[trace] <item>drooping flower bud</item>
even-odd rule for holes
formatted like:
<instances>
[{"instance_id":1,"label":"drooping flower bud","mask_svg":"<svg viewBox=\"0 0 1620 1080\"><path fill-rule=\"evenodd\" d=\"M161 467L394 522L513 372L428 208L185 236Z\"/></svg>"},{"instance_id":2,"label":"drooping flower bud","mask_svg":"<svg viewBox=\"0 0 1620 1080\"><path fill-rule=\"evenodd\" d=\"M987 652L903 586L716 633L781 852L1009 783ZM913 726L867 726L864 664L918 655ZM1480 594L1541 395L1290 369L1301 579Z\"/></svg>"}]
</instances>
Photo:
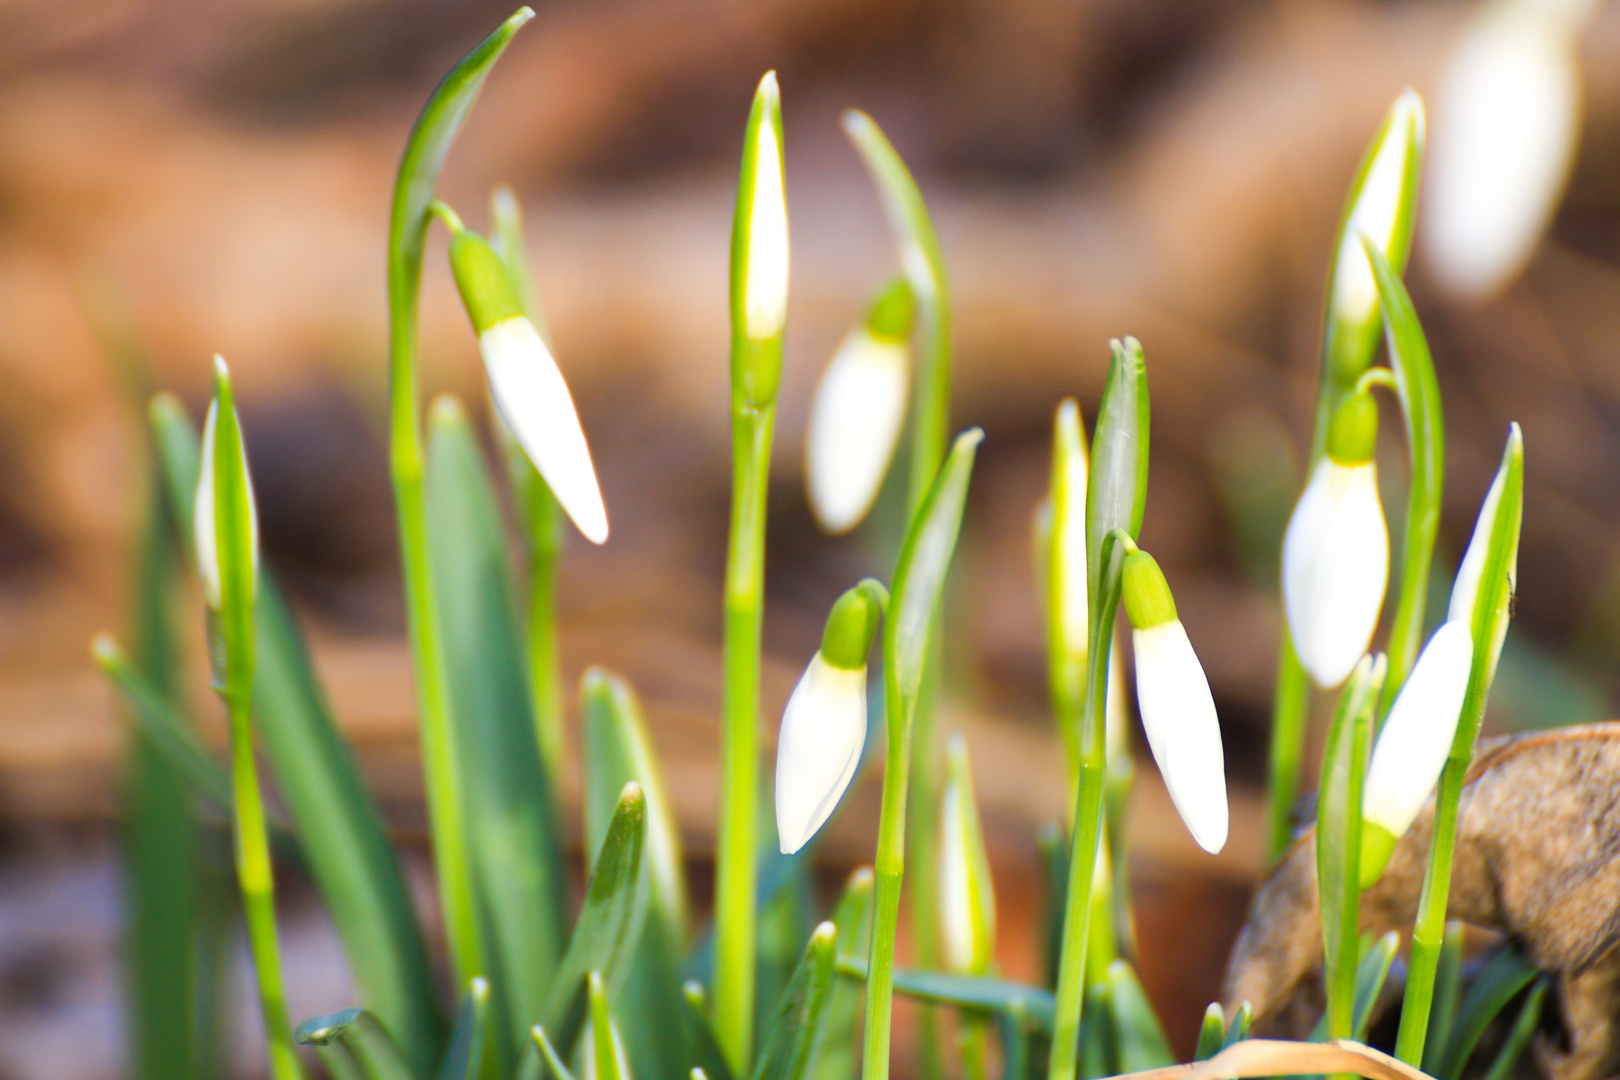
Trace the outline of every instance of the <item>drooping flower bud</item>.
<instances>
[{"instance_id":1,"label":"drooping flower bud","mask_svg":"<svg viewBox=\"0 0 1620 1080\"><path fill-rule=\"evenodd\" d=\"M1552 217L1574 161L1581 125L1581 78L1578 62L1578 34L1596 5L1586 0L1498 0L1480 5L1455 48L1440 81L1424 236L1437 277L1457 295L1480 298L1498 290L1517 276Z\"/></svg>"},{"instance_id":2,"label":"drooping flower bud","mask_svg":"<svg viewBox=\"0 0 1620 1080\"><path fill-rule=\"evenodd\" d=\"M1176 612L1174 601L1161 570L1151 556L1138 550L1127 556L1123 568L1122 597L1133 631L1138 705L1146 736L1174 805L1197 843L1209 853L1220 852L1228 836L1228 817L1223 750L1219 724L1208 680Z\"/></svg>"},{"instance_id":3,"label":"drooping flower bud","mask_svg":"<svg viewBox=\"0 0 1620 1080\"><path fill-rule=\"evenodd\" d=\"M568 386L550 353L524 312L522 300L506 266L486 239L464 229L455 233L450 243L450 266L479 342L494 402L501 416L577 527L592 543L604 543L609 533L607 516L586 440Z\"/></svg>"},{"instance_id":4,"label":"drooping flower bud","mask_svg":"<svg viewBox=\"0 0 1620 1080\"><path fill-rule=\"evenodd\" d=\"M961 975L983 975L989 971L993 958L996 923L995 900L980 819L969 768L966 745L961 735L954 735L947 746L945 785L941 794L940 817L939 885L940 923L946 970Z\"/></svg>"},{"instance_id":5,"label":"drooping flower bud","mask_svg":"<svg viewBox=\"0 0 1620 1080\"><path fill-rule=\"evenodd\" d=\"M788 702L779 730L775 784L775 804L780 849L785 855L799 851L826 822L855 774L866 737L866 659L889 597L880 583L867 579L843 594L834 606L826 624L821 648L813 657Z\"/></svg>"},{"instance_id":6,"label":"drooping flower bud","mask_svg":"<svg viewBox=\"0 0 1620 1080\"><path fill-rule=\"evenodd\" d=\"M1374 454L1377 432L1377 406L1368 392L1356 392L1343 400L1330 429L1327 453L1317 465L1289 523L1284 542L1282 583L1289 628L1300 662L1318 685L1328 689L1341 684L1367 649L1378 620L1388 581L1389 547L1387 528L1379 499Z\"/></svg>"},{"instance_id":7,"label":"drooping flower bud","mask_svg":"<svg viewBox=\"0 0 1620 1080\"><path fill-rule=\"evenodd\" d=\"M911 289L903 278L894 279L879 295L865 322L849 332L824 374L811 405L806 438L806 478L811 507L822 529L834 535L850 531L865 517L877 495L894 454L905 420L910 364L909 338L915 307Z\"/></svg>"},{"instance_id":8,"label":"drooping flower bud","mask_svg":"<svg viewBox=\"0 0 1620 1080\"><path fill-rule=\"evenodd\" d=\"M239 422L234 403L228 366L221 356L214 357L215 393L206 418L201 445L201 460L194 509L195 551L206 600L212 610L219 611L224 603L219 543L219 514L232 512L237 508L217 503L218 477L221 468L229 468L240 476L239 502L245 500L249 547L254 571L253 580L255 589L259 556L259 534L254 494ZM221 420L221 401L224 405L224 421ZM222 447L222 440L229 440L228 447Z\"/></svg>"},{"instance_id":9,"label":"drooping flower bud","mask_svg":"<svg viewBox=\"0 0 1620 1080\"><path fill-rule=\"evenodd\" d=\"M1439 628L1423 650L1394 703L1374 749L1365 779L1360 863L1361 887L1366 890L1382 873L1397 841L1408 829L1432 791L1450 752L1469 679L1473 650L1470 627L1461 621L1448 621Z\"/></svg>"}]
</instances>

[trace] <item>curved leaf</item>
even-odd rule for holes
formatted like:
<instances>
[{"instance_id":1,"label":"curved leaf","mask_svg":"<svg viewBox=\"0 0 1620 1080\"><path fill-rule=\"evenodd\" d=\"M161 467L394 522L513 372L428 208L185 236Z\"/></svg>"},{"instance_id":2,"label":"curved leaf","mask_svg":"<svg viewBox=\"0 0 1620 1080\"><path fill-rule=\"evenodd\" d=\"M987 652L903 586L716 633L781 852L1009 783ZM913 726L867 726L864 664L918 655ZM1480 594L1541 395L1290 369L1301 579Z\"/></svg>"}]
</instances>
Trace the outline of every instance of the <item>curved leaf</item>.
<instances>
[{"instance_id":1,"label":"curved leaf","mask_svg":"<svg viewBox=\"0 0 1620 1080\"><path fill-rule=\"evenodd\" d=\"M1128 1071L1155 1068L1174 1063L1176 1059L1157 1016L1130 964L1122 960L1111 965L1107 973L1118 1066L1121 1070Z\"/></svg>"},{"instance_id":2,"label":"curved leaf","mask_svg":"<svg viewBox=\"0 0 1620 1080\"><path fill-rule=\"evenodd\" d=\"M488 981L480 977L472 980L465 995L454 1026L447 1051L438 1073L438 1080L470 1080L478 1074L485 1034L489 989Z\"/></svg>"},{"instance_id":3,"label":"curved leaf","mask_svg":"<svg viewBox=\"0 0 1620 1080\"><path fill-rule=\"evenodd\" d=\"M1507 1006L1538 975L1538 968L1510 945L1495 953L1474 979L1460 1006L1451 1037L1447 1042L1437 1075L1448 1080L1459 1080L1470 1056L1488 1027Z\"/></svg>"},{"instance_id":4,"label":"curved leaf","mask_svg":"<svg viewBox=\"0 0 1620 1080\"><path fill-rule=\"evenodd\" d=\"M837 956L837 930L831 922L823 922L813 933L803 956L780 999L774 1020L766 1032L752 1074L752 1080L802 1080L811 1064L829 999Z\"/></svg>"},{"instance_id":5,"label":"curved leaf","mask_svg":"<svg viewBox=\"0 0 1620 1080\"><path fill-rule=\"evenodd\" d=\"M350 1008L332 1014L315 1017L300 1024L294 1036L299 1044L315 1046L335 1072L347 1071L345 1057L353 1061L367 1080L418 1080L404 1054L387 1029L372 1012L358 1008Z\"/></svg>"},{"instance_id":6,"label":"curved leaf","mask_svg":"<svg viewBox=\"0 0 1620 1080\"><path fill-rule=\"evenodd\" d=\"M1112 357L1100 404L1093 441L1086 510L1087 564L1087 593L1094 628L1102 595L1101 584L1103 543L1109 532L1118 527L1134 540L1140 531L1145 510L1150 427L1148 390L1143 349L1134 337L1111 341Z\"/></svg>"}]
</instances>

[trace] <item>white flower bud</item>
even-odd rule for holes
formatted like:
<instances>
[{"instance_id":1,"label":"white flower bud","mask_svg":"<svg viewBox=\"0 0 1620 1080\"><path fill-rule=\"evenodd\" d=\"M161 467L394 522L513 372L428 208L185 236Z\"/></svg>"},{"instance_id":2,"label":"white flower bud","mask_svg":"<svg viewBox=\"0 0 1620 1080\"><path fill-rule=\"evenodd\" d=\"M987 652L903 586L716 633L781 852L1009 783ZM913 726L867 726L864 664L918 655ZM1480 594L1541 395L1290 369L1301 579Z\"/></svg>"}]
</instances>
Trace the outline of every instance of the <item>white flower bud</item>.
<instances>
[{"instance_id":1,"label":"white flower bud","mask_svg":"<svg viewBox=\"0 0 1620 1080\"><path fill-rule=\"evenodd\" d=\"M1506 480L1505 470L1499 470L1481 506L1469 544L1454 580L1447 618L1464 624L1471 628L1482 582L1485 561L1488 554L1492 531ZM1504 618L1497 628L1497 637L1493 640L1487 679L1493 679L1504 642L1508 623ZM1517 539L1516 537L1508 569L1508 592L1509 600L1516 585L1517 567Z\"/></svg>"},{"instance_id":2,"label":"white flower bud","mask_svg":"<svg viewBox=\"0 0 1620 1080\"><path fill-rule=\"evenodd\" d=\"M1337 258L1330 307L1332 316L1353 324L1364 322L1372 313L1378 300L1375 279L1359 238L1364 232L1386 255L1395 237L1405 203L1412 196L1407 184L1407 171L1414 154L1421 151L1424 119L1422 101L1409 89L1392 106L1382 139L1378 145L1346 221Z\"/></svg>"},{"instance_id":3,"label":"white flower bud","mask_svg":"<svg viewBox=\"0 0 1620 1080\"><path fill-rule=\"evenodd\" d=\"M215 493L219 403L216 395L207 413L201 444L201 457L198 485L194 505L194 540L198 568L208 606L217 612L224 602L218 546L218 528ZM253 566L256 572L259 562L259 531L251 475L246 466L246 451L241 442L239 423L236 430L242 461L250 525L249 540ZM222 357L215 356L216 378L228 378L228 370Z\"/></svg>"},{"instance_id":4,"label":"white flower bud","mask_svg":"<svg viewBox=\"0 0 1620 1080\"><path fill-rule=\"evenodd\" d=\"M1588 5L1509 0L1483 4L1458 43L1440 82L1424 229L1432 264L1443 283L1459 295L1481 297L1498 290L1518 274L1552 217L1573 163L1581 125L1581 93L1576 34Z\"/></svg>"},{"instance_id":5,"label":"white flower bud","mask_svg":"<svg viewBox=\"0 0 1620 1080\"><path fill-rule=\"evenodd\" d=\"M1468 624L1449 620L1440 627L1423 650L1394 703L1374 749L1367 772L1363 797L1364 833L1371 832L1363 841L1362 881L1369 884L1381 873L1395 842L1410 827L1436 783L1451 748L1467 688L1474 648Z\"/></svg>"},{"instance_id":6,"label":"white flower bud","mask_svg":"<svg viewBox=\"0 0 1620 1080\"><path fill-rule=\"evenodd\" d=\"M501 416L577 527L593 543L602 544L610 533L607 516L586 440L569 389L553 358L527 318L519 315L500 320L479 333L479 347L486 366L492 395Z\"/></svg>"},{"instance_id":7,"label":"white flower bud","mask_svg":"<svg viewBox=\"0 0 1620 1080\"><path fill-rule=\"evenodd\" d=\"M993 958L996 919L994 895L978 810L972 787L965 744L959 734L950 741L946 778L940 805L939 900L941 934L946 970L963 975L982 975L988 972Z\"/></svg>"},{"instance_id":8,"label":"white flower bud","mask_svg":"<svg viewBox=\"0 0 1620 1080\"><path fill-rule=\"evenodd\" d=\"M806 476L811 506L821 527L830 534L849 532L863 519L875 499L898 444L906 412L910 362L907 342L877 338L864 323L849 333L823 375L811 405L806 442Z\"/></svg>"},{"instance_id":9,"label":"white flower bud","mask_svg":"<svg viewBox=\"0 0 1620 1080\"><path fill-rule=\"evenodd\" d=\"M754 147L754 164L743 302L747 337L757 340L775 337L785 326L789 272L789 240L782 158L776 127L780 105L775 72L765 75L759 88L766 105Z\"/></svg>"},{"instance_id":10,"label":"white flower bud","mask_svg":"<svg viewBox=\"0 0 1620 1080\"><path fill-rule=\"evenodd\" d=\"M796 853L825 824L854 776L865 740L867 721L866 698L866 668L844 669L829 665L818 650L791 696L783 716L778 738L775 784L775 806L780 849L784 854Z\"/></svg>"},{"instance_id":11,"label":"white flower bud","mask_svg":"<svg viewBox=\"0 0 1620 1080\"><path fill-rule=\"evenodd\" d=\"M1213 854L1224 848L1228 833L1228 814L1222 741L1216 712L1207 677L1178 618L1133 631L1138 705L1148 743L1176 808L1198 845Z\"/></svg>"},{"instance_id":12,"label":"white flower bud","mask_svg":"<svg viewBox=\"0 0 1620 1080\"><path fill-rule=\"evenodd\" d=\"M1290 520L1284 543L1282 585L1289 628L1300 662L1318 685L1327 689L1342 684L1366 650L1377 624L1388 581L1389 541L1377 488L1376 467L1371 461L1345 466L1326 455L1318 464Z\"/></svg>"}]
</instances>

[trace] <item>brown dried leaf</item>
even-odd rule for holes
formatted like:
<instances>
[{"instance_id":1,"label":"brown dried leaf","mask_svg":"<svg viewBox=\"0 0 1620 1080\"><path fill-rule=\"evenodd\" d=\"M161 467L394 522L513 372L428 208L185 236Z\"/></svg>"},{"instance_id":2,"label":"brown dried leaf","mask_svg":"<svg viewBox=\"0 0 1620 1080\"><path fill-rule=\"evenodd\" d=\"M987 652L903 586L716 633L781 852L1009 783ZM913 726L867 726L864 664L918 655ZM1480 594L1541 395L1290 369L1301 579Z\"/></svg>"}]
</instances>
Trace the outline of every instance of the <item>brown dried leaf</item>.
<instances>
[{"instance_id":1,"label":"brown dried leaf","mask_svg":"<svg viewBox=\"0 0 1620 1080\"><path fill-rule=\"evenodd\" d=\"M1237 1043L1206 1061L1123 1074L1110 1080L1240 1080L1244 1078L1316 1074L1351 1073L1374 1080L1431 1080L1426 1074L1378 1050L1350 1040L1321 1043L1256 1039Z\"/></svg>"},{"instance_id":2,"label":"brown dried leaf","mask_svg":"<svg viewBox=\"0 0 1620 1080\"><path fill-rule=\"evenodd\" d=\"M1510 935L1537 965L1557 976L1567 1050L1539 1041L1535 1051L1542 1067L1553 1080L1585 1080L1611 1074L1620 1063L1620 960L1614 947L1620 936L1620 723L1609 722L1483 742L1462 793L1449 913L1452 918ZM1229 1006L1246 999L1254 1005L1254 1031L1303 1037L1321 1012L1320 973L1322 958L1313 833L1307 833L1288 851L1256 897L1229 964L1224 997ZM1384 877L1362 897L1361 927L1378 935L1393 929L1410 935L1429 847L1433 799L1399 843Z\"/></svg>"}]
</instances>

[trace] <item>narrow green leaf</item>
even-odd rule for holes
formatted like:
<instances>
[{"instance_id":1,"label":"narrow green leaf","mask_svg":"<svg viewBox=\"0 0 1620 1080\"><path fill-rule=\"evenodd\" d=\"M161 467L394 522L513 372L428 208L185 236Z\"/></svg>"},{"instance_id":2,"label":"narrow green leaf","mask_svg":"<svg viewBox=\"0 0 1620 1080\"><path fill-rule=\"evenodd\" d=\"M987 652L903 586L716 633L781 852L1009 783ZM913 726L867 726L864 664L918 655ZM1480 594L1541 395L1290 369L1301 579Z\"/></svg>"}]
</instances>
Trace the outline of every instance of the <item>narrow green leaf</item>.
<instances>
[{"instance_id":1,"label":"narrow green leaf","mask_svg":"<svg viewBox=\"0 0 1620 1080\"><path fill-rule=\"evenodd\" d=\"M488 981L480 977L472 980L459 1010L444 1059L438 1072L438 1080L470 1080L478 1074L485 1033L488 1009L489 987Z\"/></svg>"},{"instance_id":2,"label":"narrow green leaf","mask_svg":"<svg viewBox=\"0 0 1620 1080\"><path fill-rule=\"evenodd\" d=\"M1455 1020L1460 997L1461 971L1465 929L1461 922L1453 921L1446 924L1438 965L1434 998L1429 1021L1422 1066L1424 1072L1438 1076L1442 1060Z\"/></svg>"},{"instance_id":3,"label":"narrow green leaf","mask_svg":"<svg viewBox=\"0 0 1620 1080\"><path fill-rule=\"evenodd\" d=\"M864 1003L863 989L847 979L836 979L833 985L826 1012L821 1043L811 1067L811 1076L816 1080L855 1080L859 1073L861 1011ZM867 956L870 947L874 877L870 868L862 867L851 874L833 914L832 921L837 928L838 958L840 962L855 961Z\"/></svg>"},{"instance_id":4,"label":"narrow green leaf","mask_svg":"<svg viewBox=\"0 0 1620 1080\"><path fill-rule=\"evenodd\" d=\"M574 1080L574 1076L564 1063L547 1036L542 1026L536 1025L532 1030L533 1045L537 1050L537 1054L531 1060L544 1063L545 1074L537 1070L535 1075L547 1080L545 1073L549 1073L549 1080Z\"/></svg>"},{"instance_id":5,"label":"narrow green leaf","mask_svg":"<svg viewBox=\"0 0 1620 1080\"><path fill-rule=\"evenodd\" d=\"M1448 1080L1460 1080L1463 1071L1485 1031L1509 1003L1522 992L1539 973L1537 967L1510 945L1499 949L1481 969L1471 984L1460 1007L1451 1037L1446 1046L1437 1075Z\"/></svg>"},{"instance_id":6,"label":"narrow green leaf","mask_svg":"<svg viewBox=\"0 0 1620 1080\"><path fill-rule=\"evenodd\" d=\"M629 1069L621 1066L621 1055L607 1001L607 991L600 972L593 970L587 973L587 991L590 1041L584 1048L581 1056L586 1065L582 1070L582 1080L628 1080Z\"/></svg>"},{"instance_id":7,"label":"narrow green leaf","mask_svg":"<svg viewBox=\"0 0 1620 1080\"><path fill-rule=\"evenodd\" d=\"M1032 1040L1027 1020L1021 1007L1008 1010L999 1017L999 1029L1003 1055L1003 1080L1030 1080L1032 1065L1035 1058L1031 1044Z\"/></svg>"},{"instance_id":8,"label":"narrow green leaf","mask_svg":"<svg viewBox=\"0 0 1620 1080\"><path fill-rule=\"evenodd\" d=\"M328 1050L336 1044L351 1057L367 1080L418 1080L403 1052L386 1027L369 1010L350 1008L332 1014L315 1017L299 1025L295 1036L298 1044L315 1046L322 1051L323 1060L331 1064L333 1058L342 1055L329 1055Z\"/></svg>"},{"instance_id":9,"label":"narrow green leaf","mask_svg":"<svg viewBox=\"0 0 1620 1080\"><path fill-rule=\"evenodd\" d=\"M1082 1015L1076 1075L1082 1080L1098 1080L1116 1075L1121 1071L1118 1041L1113 1015L1112 985L1105 980L1094 983L1087 989L1082 1005Z\"/></svg>"},{"instance_id":10,"label":"narrow green leaf","mask_svg":"<svg viewBox=\"0 0 1620 1080\"><path fill-rule=\"evenodd\" d=\"M1094 628L1101 599L1102 543L1112 529L1121 529L1133 539L1139 534L1145 510L1149 453L1149 399L1144 357L1141 345L1134 337L1111 341L1112 360L1103 391L1093 442L1086 511L1087 563L1087 595Z\"/></svg>"},{"instance_id":11,"label":"narrow green leaf","mask_svg":"<svg viewBox=\"0 0 1620 1080\"><path fill-rule=\"evenodd\" d=\"M1327 740L1318 808L1317 865L1328 998L1327 1037L1331 1039L1353 1038L1358 937L1362 789L1371 737L1372 721L1387 666L1383 654L1362 657L1343 692Z\"/></svg>"},{"instance_id":12,"label":"narrow green leaf","mask_svg":"<svg viewBox=\"0 0 1620 1080\"><path fill-rule=\"evenodd\" d=\"M362 999L401 1037L415 1069L428 1072L440 1050L443 1030L427 952L408 892L375 805L365 787L351 751L336 726L295 623L269 567L261 567L257 601L257 655L254 697L258 730L301 841L298 847L342 938ZM200 456L198 434L176 399L162 393L151 400L150 419L172 509L188 551L193 532L189 526ZM228 785L222 767L198 745L199 755L176 746L196 784L200 767L217 771L227 799ZM168 718L152 710L162 702L113 677L153 727Z\"/></svg>"},{"instance_id":13,"label":"narrow green leaf","mask_svg":"<svg viewBox=\"0 0 1620 1080\"><path fill-rule=\"evenodd\" d=\"M767 903L758 909L756 925L754 1031L765 1033L776 1018L778 1003L800 967L804 946L816 925L811 912L813 901L807 861L801 860L795 864L793 876ZM762 833L768 837L776 834L774 823L761 814Z\"/></svg>"},{"instance_id":14,"label":"narrow green leaf","mask_svg":"<svg viewBox=\"0 0 1620 1080\"><path fill-rule=\"evenodd\" d=\"M1043 872L1042 919L1042 960L1043 985L1050 990L1056 986L1061 957L1063 922L1067 895L1069 846L1061 829L1055 825L1047 825L1036 839Z\"/></svg>"},{"instance_id":15,"label":"narrow green leaf","mask_svg":"<svg viewBox=\"0 0 1620 1080\"><path fill-rule=\"evenodd\" d=\"M1399 935L1392 931L1372 943L1369 935L1363 942L1355 978L1353 1030L1350 1037L1358 1041L1364 1041L1377 1000L1399 947ZM1322 1042L1328 1040L1325 1014L1318 1022L1311 1035L1311 1041Z\"/></svg>"},{"instance_id":16,"label":"narrow green leaf","mask_svg":"<svg viewBox=\"0 0 1620 1080\"><path fill-rule=\"evenodd\" d=\"M501 523L477 439L459 403L447 397L436 400L431 417L427 497L435 591L465 799L468 844L482 921L482 948L490 978L500 1049L513 1054L527 1043L529 1029L542 1012L561 953L566 913L565 879L547 779L539 754Z\"/></svg>"},{"instance_id":17,"label":"narrow green leaf","mask_svg":"<svg viewBox=\"0 0 1620 1080\"><path fill-rule=\"evenodd\" d=\"M646 829L645 798L638 784L626 783L589 883L584 906L567 950L553 980L551 994L543 1013L543 1027L554 1036L554 1044L563 1054L571 1053L585 1016L585 981L588 971L599 970L611 984L633 937L638 892L642 884L642 868Z\"/></svg>"},{"instance_id":18,"label":"narrow green leaf","mask_svg":"<svg viewBox=\"0 0 1620 1080\"><path fill-rule=\"evenodd\" d=\"M894 974L894 987L896 991L915 1000L983 1013L1003 1014L1016 1007L1022 1008L1033 1030L1050 1035L1055 1000L1049 991L1025 984L990 978L958 976L937 972L897 969ZM839 958L836 969L841 976L864 980L867 972L867 961L863 958Z\"/></svg>"},{"instance_id":19,"label":"narrow green leaf","mask_svg":"<svg viewBox=\"0 0 1620 1080\"><path fill-rule=\"evenodd\" d=\"M1220 1051L1224 1043L1226 1024L1223 1011L1219 1003L1212 1003L1207 1008L1200 1029L1193 1060L1204 1061Z\"/></svg>"},{"instance_id":20,"label":"narrow green leaf","mask_svg":"<svg viewBox=\"0 0 1620 1080\"><path fill-rule=\"evenodd\" d=\"M692 979L683 985L683 1011L694 1056L699 1068L714 1080L732 1080L732 1074L709 1020L702 984Z\"/></svg>"},{"instance_id":21,"label":"narrow green leaf","mask_svg":"<svg viewBox=\"0 0 1620 1080\"><path fill-rule=\"evenodd\" d=\"M766 1032L752 1074L752 1080L802 1080L810 1067L830 994L838 951L836 926L824 921L812 934L804 955L780 999L774 1020Z\"/></svg>"},{"instance_id":22,"label":"narrow green leaf","mask_svg":"<svg viewBox=\"0 0 1620 1080\"><path fill-rule=\"evenodd\" d=\"M1445 459L1444 423L1440 394L1428 344L1405 286L1375 243L1364 235L1360 239L1374 272L1386 331L1388 348L1408 440L1411 469L1399 596L1388 646L1390 670L1383 691L1380 713L1387 712L1413 664L1423 637L1425 608L1432 557L1440 519Z\"/></svg>"},{"instance_id":23,"label":"narrow green leaf","mask_svg":"<svg viewBox=\"0 0 1620 1080\"><path fill-rule=\"evenodd\" d=\"M1175 1064L1176 1059L1154 1009L1130 964L1120 959L1110 966L1108 973L1112 1004L1111 1012L1118 1051L1117 1068L1122 1072L1133 1072Z\"/></svg>"},{"instance_id":24,"label":"narrow green leaf","mask_svg":"<svg viewBox=\"0 0 1620 1080\"><path fill-rule=\"evenodd\" d=\"M1222 1047L1224 1049L1248 1039L1253 1016L1253 1006L1248 1000L1244 999L1229 1026Z\"/></svg>"},{"instance_id":25,"label":"narrow green leaf","mask_svg":"<svg viewBox=\"0 0 1620 1080\"><path fill-rule=\"evenodd\" d=\"M1483 1080L1506 1080L1515 1075L1518 1064L1538 1029L1549 985L1544 978L1534 986L1521 1009L1507 1037Z\"/></svg>"}]
</instances>

